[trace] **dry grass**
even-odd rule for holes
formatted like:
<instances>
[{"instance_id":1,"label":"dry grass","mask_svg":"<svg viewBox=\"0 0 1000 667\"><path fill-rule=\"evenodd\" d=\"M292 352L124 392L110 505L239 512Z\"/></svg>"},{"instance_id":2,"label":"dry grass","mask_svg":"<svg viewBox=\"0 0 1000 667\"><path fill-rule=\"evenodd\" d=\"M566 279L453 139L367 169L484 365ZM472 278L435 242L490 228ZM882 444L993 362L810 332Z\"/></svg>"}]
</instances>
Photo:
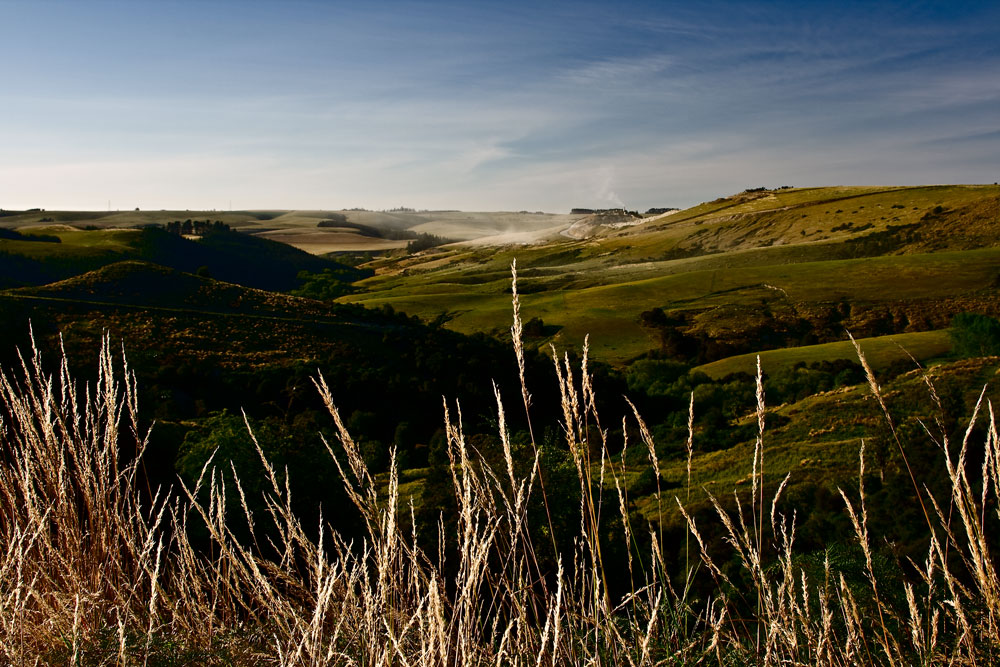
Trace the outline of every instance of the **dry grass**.
<instances>
[{"instance_id":1,"label":"dry grass","mask_svg":"<svg viewBox=\"0 0 1000 667\"><path fill-rule=\"evenodd\" d=\"M811 578L795 564L795 515L779 510L784 481L771 498L765 497L766 456L764 397L758 368L758 433L749 506L737 495L733 512L713 498L731 553L714 553L679 499L693 541L681 573L669 572L654 527L631 524L624 455L610 456L585 355L580 369L554 353L563 413L562 432L580 483L579 529L552 572L542 570L533 544L541 532L528 525L528 503L542 488L542 454L536 449L527 475L518 475L499 392L497 408L505 469L493 470L466 444L459 404L443 406L452 483L457 505L456 560L443 567L420 548L417 534L401 527L396 463L392 465L387 493L372 478L321 377L315 382L337 428L337 442L327 444L351 500L367 525L365 540L349 544L321 524L315 540L292 512L288 480L260 454L268 481L267 516L254 516L226 461L208 462L196 484L169 494L145 490L140 462L147 435L138 430L135 380L126 367L116 369L110 345L104 344L96 386L75 384L64 362L55 375L46 375L37 351L24 359L21 369L0 372L0 651L9 664L540 665L569 664L647 665L682 664L846 665L859 663L989 665L1000 659L1000 584L989 534L1000 514L1000 447L992 405L976 408L987 420L985 443L971 443L972 424L960 445L936 434L945 455L952 496L941 505L917 485L913 493L928 504L927 557L904 582L906 603L893 606L875 569L865 503L863 447L858 489L842 495L866 564L867 589L852 588L827 560L822 578ZM632 586L627 595L614 595L608 585L600 535L612 517L620 523ZM715 580L715 593L697 602L689 591L697 571ZM637 411L633 416L654 470L659 470L653 439ZM735 556L751 589L739 589L721 564ZM649 553L638 553L636 535L653 530ZM196 549L189 537L196 524L208 541ZM519 351L520 322L515 289L514 340ZM236 524L248 526L251 539L237 540ZM982 469L968 470L973 446ZM530 409L530 395L522 377L524 410ZM871 388L881 405L880 387L870 374ZM601 489L614 487L617 497L605 500ZM226 514L235 499L240 516ZM278 536L262 546L263 533Z\"/></svg>"}]
</instances>

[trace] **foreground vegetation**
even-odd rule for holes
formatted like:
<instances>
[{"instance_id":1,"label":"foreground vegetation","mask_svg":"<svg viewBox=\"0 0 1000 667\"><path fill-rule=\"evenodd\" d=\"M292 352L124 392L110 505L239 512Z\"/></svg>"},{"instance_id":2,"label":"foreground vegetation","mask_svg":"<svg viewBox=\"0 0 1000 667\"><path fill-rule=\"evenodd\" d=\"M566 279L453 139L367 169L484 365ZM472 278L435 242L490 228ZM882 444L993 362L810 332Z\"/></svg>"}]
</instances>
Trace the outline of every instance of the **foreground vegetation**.
<instances>
[{"instance_id":1,"label":"foreground vegetation","mask_svg":"<svg viewBox=\"0 0 1000 667\"><path fill-rule=\"evenodd\" d=\"M465 434L460 404L444 403L447 467L454 503L454 533L439 525L437 554L425 548L408 508L400 506L398 469L394 459L384 483L372 476L321 375L314 382L335 427L335 437L324 443L363 526L363 539L350 541L321 520L314 526L303 523L294 510L287 472L274 467L255 438L263 485L250 489L225 461L207 461L194 482L172 490L147 488L143 452L149 438L140 425L135 379L126 366L116 369L109 343L102 350L96 383L85 388L71 378L67 364L49 376L37 351L0 377L4 451L0 487L3 538L0 643L8 661L83 664L754 664L993 664L999 653L1000 589L993 542L1000 513L1000 447L991 403L980 401L962 439L954 442L941 420L927 425L944 465L943 487L911 476L906 435L898 430L884 393L862 357L870 395L881 410L904 469L878 475L884 484L897 485L922 518L923 558L891 564L870 525L866 490L874 483L861 440L858 483L842 490L843 512L854 533L853 560L833 547L817 557L796 551L796 507L784 497L789 478L770 459L763 378L758 367L755 383L754 446L746 465L750 482L729 501L711 495L714 528L685 507L693 487L664 491L654 439L637 410L631 415L641 439L615 447L602 429L593 379L585 353L578 368L556 357L563 451L578 490L576 520L568 537L555 530L553 478L542 464L543 446L512 441L500 392L496 393L498 452L476 451ZM684 560L671 564L657 530L631 512L626 483L635 449L644 452L657 506L678 505L686 521ZM523 368L521 326L515 289L514 345ZM614 551L625 554L624 588L610 569ZM690 481L694 414L689 417L686 459ZM521 400L528 413L533 402L521 375ZM254 493L263 495L266 511L252 511ZM926 375L929 401L941 403ZM530 510L540 497L547 513ZM556 560L545 560L549 541Z\"/></svg>"},{"instance_id":2,"label":"foreground vegetation","mask_svg":"<svg viewBox=\"0 0 1000 667\"><path fill-rule=\"evenodd\" d=\"M162 211L163 229L82 229L47 222L0 233L0 320L7 325L0 356L6 384L0 415L5 601L0 609L8 661L91 664L560 663L707 664L994 663L996 492L996 442L990 403L1000 347L994 186L756 190L644 219L576 215L569 234L542 228L537 245L497 248L447 246L394 257L318 258L268 240L295 228L294 215L252 214L255 236L233 232L247 212L188 222ZM300 218L306 236L320 223L332 235L357 222L318 212ZM399 235L453 234L396 211ZM114 368L107 341L125 341L130 368ZM501 219L448 213L453 224ZM516 253L521 271L513 290L509 262ZM63 356L54 378L41 366Z\"/></svg>"}]
</instances>

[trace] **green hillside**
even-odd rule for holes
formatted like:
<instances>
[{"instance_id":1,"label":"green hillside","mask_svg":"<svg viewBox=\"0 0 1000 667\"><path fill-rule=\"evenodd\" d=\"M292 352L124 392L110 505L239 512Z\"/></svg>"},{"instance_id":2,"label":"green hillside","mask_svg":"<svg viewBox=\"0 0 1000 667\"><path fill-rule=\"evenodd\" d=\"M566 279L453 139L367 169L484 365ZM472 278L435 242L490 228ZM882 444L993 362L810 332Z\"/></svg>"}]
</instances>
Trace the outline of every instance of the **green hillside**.
<instances>
[{"instance_id":1,"label":"green hillside","mask_svg":"<svg viewBox=\"0 0 1000 667\"><path fill-rule=\"evenodd\" d=\"M300 318L329 317L332 311L329 305L295 297L220 281L137 260L128 260L108 265L82 275L40 286L7 290L6 295L16 298L28 298L97 304L110 304L148 309L268 314Z\"/></svg>"},{"instance_id":2,"label":"green hillside","mask_svg":"<svg viewBox=\"0 0 1000 667\"><path fill-rule=\"evenodd\" d=\"M857 353L853 344L848 341L830 343L785 348L735 356L695 367L695 371L704 373L713 378L721 378L734 373L755 374L758 356L763 368L767 368L770 373L800 364L839 360L857 361ZM947 330L941 330L866 338L857 341L873 369L881 370L900 362L904 364L913 360L920 362L944 356L952 349L951 336Z\"/></svg>"},{"instance_id":3,"label":"green hillside","mask_svg":"<svg viewBox=\"0 0 1000 667\"><path fill-rule=\"evenodd\" d=\"M343 298L369 305L388 305L428 320L439 318L456 331L503 333L508 327L510 262L517 260L524 313L542 319L552 334L532 343L575 346L589 333L594 356L619 365L663 347L663 327L644 322L642 313L661 308L673 328L690 337L713 340L714 349L701 355L702 362L765 349L844 340L845 328L862 337L946 328L953 314L967 309L995 314L1000 271L1000 186L932 186L920 187L795 188L743 193L661 216L626 228L601 230L591 238L495 248L452 248L409 258L372 263L377 275L362 282L363 292Z\"/></svg>"},{"instance_id":4,"label":"green hillside","mask_svg":"<svg viewBox=\"0 0 1000 667\"><path fill-rule=\"evenodd\" d=\"M4 347L0 355L0 366L17 366L17 346L24 352L36 347L54 361L64 354L73 368L85 368L105 337L124 350L142 388L142 401L158 424L150 455L158 482L174 484L174 470L186 471L178 461L185 436L218 422L224 410L238 439L244 412L267 433L281 440L268 445L278 447L294 438L301 456L286 453L297 467L306 466L324 450L317 438L317 415L323 408L310 381L321 368L356 436L367 443L374 466L384 465L390 445L397 444L412 466L426 466L429 454L428 444L441 425L441 395L461 396L470 413L469 428L480 429L479 419L496 400L485 377L494 377L512 392L516 381L516 363L507 346L487 338L470 338L454 332L432 328L402 314L307 299L224 282L141 261L128 260L45 286L0 290L0 321L4 322ZM310 471L303 501L315 512L328 480L313 479L319 471ZM528 359L538 378L547 378L550 372L546 361ZM550 401L540 401L539 409L549 410ZM239 465L254 467L252 458Z\"/></svg>"},{"instance_id":5,"label":"green hillside","mask_svg":"<svg viewBox=\"0 0 1000 667\"><path fill-rule=\"evenodd\" d=\"M287 245L252 235L223 230L213 230L196 238L188 238L154 227L139 229L121 229L117 228L82 230L65 225L22 229L23 238L0 238L0 286L38 285L75 276L120 261L133 259L146 261L191 273L200 271L221 280L258 288L283 291L292 289L300 285L299 272L306 271L317 273L327 269L336 272L349 282L367 274L328 259L312 255ZM42 234L58 242L28 240L31 234Z\"/></svg>"}]
</instances>

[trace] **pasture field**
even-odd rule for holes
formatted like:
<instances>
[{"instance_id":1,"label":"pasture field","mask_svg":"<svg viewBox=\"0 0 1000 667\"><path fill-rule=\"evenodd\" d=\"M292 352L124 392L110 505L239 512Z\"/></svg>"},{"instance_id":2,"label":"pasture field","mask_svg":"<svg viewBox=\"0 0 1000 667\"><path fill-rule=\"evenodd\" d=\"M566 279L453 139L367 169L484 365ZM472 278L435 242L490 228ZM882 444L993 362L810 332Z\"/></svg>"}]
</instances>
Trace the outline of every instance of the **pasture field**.
<instances>
[{"instance_id":1,"label":"pasture field","mask_svg":"<svg viewBox=\"0 0 1000 667\"><path fill-rule=\"evenodd\" d=\"M801 363L808 364L822 361L845 360L853 361L858 357L854 346L848 341L762 351L758 353L739 355L695 367L695 371L702 372L713 378L721 378L734 373L752 374L756 372L756 361L759 355L762 365L770 371L791 367ZM907 333L861 339L857 340L873 369L881 370L897 362L917 361L922 362L944 356L952 349L951 336L947 330Z\"/></svg>"},{"instance_id":2,"label":"pasture field","mask_svg":"<svg viewBox=\"0 0 1000 667\"><path fill-rule=\"evenodd\" d=\"M291 228L258 233L261 237L287 244L315 255L323 255L336 252L381 252L405 248L407 240L392 240L370 237L353 230L300 229Z\"/></svg>"},{"instance_id":3,"label":"pasture field","mask_svg":"<svg viewBox=\"0 0 1000 667\"><path fill-rule=\"evenodd\" d=\"M521 297L525 312L559 328L557 341L572 345L589 333L594 357L619 364L657 347L656 339L639 325L640 313L658 307L668 311L694 309L701 311L737 305L749 307L786 302L803 308L815 303L862 302L871 304L926 300L937 301L964 297L989 299L994 292L1000 265L1000 248L857 259L695 270L632 280L587 287L592 278L580 279L584 286L576 287L572 272L521 279L528 292ZM387 280L380 285L378 277L371 279L372 288L346 299L370 306L388 305L429 320L444 314L449 328L465 333L502 331L509 327L509 273L485 271L477 277L484 282L475 284L468 271L462 275L440 270L435 273ZM608 270L602 280L608 280L616 274Z\"/></svg>"},{"instance_id":4,"label":"pasture field","mask_svg":"<svg viewBox=\"0 0 1000 667\"><path fill-rule=\"evenodd\" d=\"M93 257L130 251L134 246L134 242L137 238L137 230L129 229L112 229L89 231L83 231L64 226L37 226L25 231L29 235L33 233L56 236L60 239L60 243L53 243L0 239L0 251L38 259L53 257Z\"/></svg>"}]
</instances>

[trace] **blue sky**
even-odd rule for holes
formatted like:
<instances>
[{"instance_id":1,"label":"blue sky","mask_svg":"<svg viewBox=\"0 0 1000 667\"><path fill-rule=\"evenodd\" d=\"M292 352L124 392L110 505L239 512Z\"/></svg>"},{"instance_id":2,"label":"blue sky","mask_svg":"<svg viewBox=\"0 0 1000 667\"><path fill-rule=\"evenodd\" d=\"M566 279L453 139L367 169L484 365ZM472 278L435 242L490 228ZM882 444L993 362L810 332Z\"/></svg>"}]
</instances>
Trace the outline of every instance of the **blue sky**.
<instances>
[{"instance_id":1,"label":"blue sky","mask_svg":"<svg viewBox=\"0 0 1000 667\"><path fill-rule=\"evenodd\" d=\"M0 208L95 209L124 208L174 209L395 207L565 211L574 206L684 206L760 185L979 183L1000 180L1000 3L756 2L370 2L232 1L0 2Z\"/></svg>"}]
</instances>

